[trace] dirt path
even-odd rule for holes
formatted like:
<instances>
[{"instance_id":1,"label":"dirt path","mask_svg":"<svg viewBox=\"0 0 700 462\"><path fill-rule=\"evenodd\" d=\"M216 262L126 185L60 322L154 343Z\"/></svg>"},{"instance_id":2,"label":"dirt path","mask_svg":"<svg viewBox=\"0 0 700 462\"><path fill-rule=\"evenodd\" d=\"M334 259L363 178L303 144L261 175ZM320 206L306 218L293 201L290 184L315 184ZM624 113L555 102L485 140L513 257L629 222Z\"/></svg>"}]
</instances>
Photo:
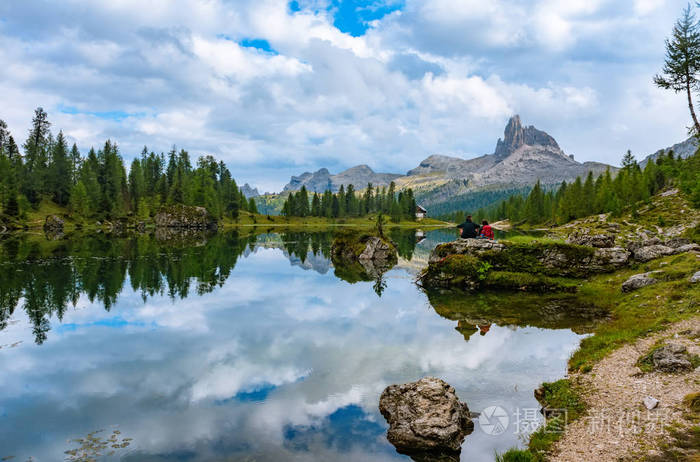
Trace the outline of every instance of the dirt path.
<instances>
[{"instance_id":1,"label":"dirt path","mask_svg":"<svg viewBox=\"0 0 700 462\"><path fill-rule=\"evenodd\" d=\"M678 423L684 426L692 425L686 418L683 399L687 394L700 391L700 374L697 370L682 374L663 374L657 372L642 374L635 364L640 357L650 351L658 340L668 338L674 342L684 344L691 354L700 354L700 341L688 332L697 333L700 329L700 316L673 325L670 329L618 349L595 366L590 373L573 375L571 379L583 387L588 408L587 415L568 425L564 437L555 444L552 461L603 461L638 460L639 456L651 455L657 452L661 442L670 439L666 425ZM658 406L649 412L642 402L647 395L659 400Z\"/></svg>"}]
</instances>

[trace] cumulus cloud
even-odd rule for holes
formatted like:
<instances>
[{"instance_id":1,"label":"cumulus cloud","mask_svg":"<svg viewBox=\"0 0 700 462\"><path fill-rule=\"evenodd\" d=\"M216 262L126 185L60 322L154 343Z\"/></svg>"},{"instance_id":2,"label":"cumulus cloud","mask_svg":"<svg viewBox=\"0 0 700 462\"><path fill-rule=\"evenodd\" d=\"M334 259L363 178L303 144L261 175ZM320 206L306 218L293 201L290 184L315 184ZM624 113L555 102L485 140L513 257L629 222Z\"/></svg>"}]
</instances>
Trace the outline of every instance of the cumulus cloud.
<instances>
[{"instance_id":1,"label":"cumulus cloud","mask_svg":"<svg viewBox=\"0 0 700 462\"><path fill-rule=\"evenodd\" d=\"M83 150L112 138L120 144L124 156L131 159L145 145L161 152L175 144L196 154L212 154L225 159L238 179L278 191L290 175L326 166L335 171L363 162L379 170L406 171L430 154L439 153L468 157L490 152L511 113L520 112L525 122L551 132L577 159L615 162L628 147L641 155L684 138L687 119L681 98L654 88L650 78L663 64L663 41L684 4L681 0L510 1L440 0L408 0L404 2L376 2L362 8L338 8L338 2L312 0L295 2L294 8L285 0L211 0L153 1L145 8L136 0L107 2L29 0L0 3L0 92L4 96L0 115L19 139L24 138L34 107L45 106L56 128L62 128ZM367 31L359 35L343 29L339 15L354 13Z\"/></svg>"}]
</instances>

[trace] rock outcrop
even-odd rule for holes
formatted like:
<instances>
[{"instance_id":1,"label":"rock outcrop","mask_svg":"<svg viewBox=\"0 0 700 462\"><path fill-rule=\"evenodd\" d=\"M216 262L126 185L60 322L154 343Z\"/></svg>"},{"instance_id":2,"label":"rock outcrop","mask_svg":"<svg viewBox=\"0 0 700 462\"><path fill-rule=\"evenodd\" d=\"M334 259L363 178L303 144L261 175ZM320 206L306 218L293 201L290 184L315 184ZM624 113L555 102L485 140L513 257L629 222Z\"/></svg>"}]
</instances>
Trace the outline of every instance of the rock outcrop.
<instances>
[{"instance_id":1,"label":"rock outcrop","mask_svg":"<svg viewBox=\"0 0 700 462\"><path fill-rule=\"evenodd\" d=\"M501 252L505 248L505 244L494 240L482 239L456 239L458 240L437 246L431 253L429 257L429 263L436 263L442 260L449 255L464 255L479 256L486 252L493 251Z\"/></svg>"},{"instance_id":2,"label":"rock outcrop","mask_svg":"<svg viewBox=\"0 0 700 462\"><path fill-rule=\"evenodd\" d=\"M204 207L179 205L162 209L155 217L154 221L157 228L168 228L208 230L217 230L217 221Z\"/></svg>"},{"instance_id":3,"label":"rock outcrop","mask_svg":"<svg viewBox=\"0 0 700 462\"><path fill-rule=\"evenodd\" d=\"M48 232L54 232L52 233L62 232L64 228L64 220L59 217L55 215L50 215L46 217L45 222L43 226L43 229Z\"/></svg>"},{"instance_id":4,"label":"rock outcrop","mask_svg":"<svg viewBox=\"0 0 700 462\"><path fill-rule=\"evenodd\" d=\"M549 291L576 291L576 281L565 281L561 278L580 278L599 273L612 272L629 264L630 252L620 247L598 248L562 243L536 242L529 244L518 244L507 242L496 242L487 240L461 239L454 242L438 245L430 255L428 268L421 274L421 283L425 288L444 287L507 289L544 292Z\"/></svg>"},{"instance_id":5,"label":"rock outcrop","mask_svg":"<svg viewBox=\"0 0 700 462\"><path fill-rule=\"evenodd\" d=\"M640 262L647 262L659 258L671 255L674 255L690 251L700 251L700 245L691 242L690 240L681 238L674 238L663 241L656 237L646 240L630 243L627 247L632 253L633 259Z\"/></svg>"},{"instance_id":6,"label":"rock outcrop","mask_svg":"<svg viewBox=\"0 0 700 462\"><path fill-rule=\"evenodd\" d=\"M687 371L693 369L686 347L682 345L670 343L655 350L652 354L652 358L654 369L662 372L666 372L670 373Z\"/></svg>"},{"instance_id":7,"label":"rock outcrop","mask_svg":"<svg viewBox=\"0 0 700 462\"><path fill-rule=\"evenodd\" d=\"M611 248L615 246L615 235L610 233L594 233L585 229L578 230L574 230L565 241L570 244L589 246L597 248Z\"/></svg>"},{"instance_id":8,"label":"rock outcrop","mask_svg":"<svg viewBox=\"0 0 700 462\"><path fill-rule=\"evenodd\" d=\"M449 451L458 452L465 437L473 431L473 425L467 405L459 400L453 387L438 378L426 377L415 382L399 385L391 385L384 390L380 398L379 409L390 426L387 435L388 440L401 452L408 453L416 451Z\"/></svg>"},{"instance_id":9,"label":"rock outcrop","mask_svg":"<svg viewBox=\"0 0 700 462\"><path fill-rule=\"evenodd\" d=\"M348 233L340 233L334 237L331 247L331 260L335 268L335 274L342 279L351 282L377 280L386 272L398 263L398 253L394 244L386 239L378 236L371 236Z\"/></svg>"},{"instance_id":10,"label":"rock outcrop","mask_svg":"<svg viewBox=\"0 0 700 462\"><path fill-rule=\"evenodd\" d=\"M650 285L657 283L657 279L653 278L652 275L656 272L648 272L641 274L633 275L622 284L622 292L631 292Z\"/></svg>"}]
</instances>

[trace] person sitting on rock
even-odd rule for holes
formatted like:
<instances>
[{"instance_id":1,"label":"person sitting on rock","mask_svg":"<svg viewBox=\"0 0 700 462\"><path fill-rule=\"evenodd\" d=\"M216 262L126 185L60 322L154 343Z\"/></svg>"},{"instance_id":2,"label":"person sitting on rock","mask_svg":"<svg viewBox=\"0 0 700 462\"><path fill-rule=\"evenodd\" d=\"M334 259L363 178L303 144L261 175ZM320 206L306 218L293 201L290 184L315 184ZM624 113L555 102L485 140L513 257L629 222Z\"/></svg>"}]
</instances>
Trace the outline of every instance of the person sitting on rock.
<instances>
[{"instance_id":1,"label":"person sitting on rock","mask_svg":"<svg viewBox=\"0 0 700 462\"><path fill-rule=\"evenodd\" d=\"M483 220L482 222L481 231L480 237L483 239L488 239L493 240L494 238L494 232L491 226L489 225L487 220Z\"/></svg>"},{"instance_id":2,"label":"person sitting on rock","mask_svg":"<svg viewBox=\"0 0 700 462\"><path fill-rule=\"evenodd\" d=\"M478 237L479 231L479 226L472 222L472 218L471 215L468 215L464 223L458 225L457 228L461 230L460 237L463 239L473 239Z\"/></svg>"}]
</instances>

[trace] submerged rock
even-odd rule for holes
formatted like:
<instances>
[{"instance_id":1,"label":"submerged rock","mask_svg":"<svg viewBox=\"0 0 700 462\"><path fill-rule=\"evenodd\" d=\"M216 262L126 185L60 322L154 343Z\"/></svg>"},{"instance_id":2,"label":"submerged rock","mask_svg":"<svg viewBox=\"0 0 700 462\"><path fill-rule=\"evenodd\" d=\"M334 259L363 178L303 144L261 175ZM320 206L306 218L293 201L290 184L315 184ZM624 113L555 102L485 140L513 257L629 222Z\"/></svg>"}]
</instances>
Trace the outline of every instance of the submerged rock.
<instances>
[{"instance_id":1,"label":"submerged rock","mask_svg":"<svg viewBox=\"0 0 700 462\"><path fill-rule=\"evenodd\" d=\"M629 292L640 289L640 288L657 283L658 281L651 276L656 272L646 272L648 273L638 274L632 276L622 284L622 292Z\"/></svg>"},{"instance_id":2,"label":"submerged rock","mask_svg":"<svg viewBox=\"0 0 700 462\"><path fill-rule=\"evenodd\" d=\"M204 207L179 205L163 209L156 215L154 219L156 227L161 228L179 228L184 229L188 228L197 229L217 229L217 220Z\"/></svg>"},{"instance_id":3,"label":"submerged rock","mask_svg":"<svg viewBox=\"0 0 700 462\"><path fill-rule=\"evenodd\" d=\"M688 354L686 347L679 344L670 343L655 350L652 355L652 360L655 370L663 372L681 372L691 370L693 367Z\"/></svg>"},{"instance_id":4,"label":"submerged rock","mask_svg":"<svg viewBox=\"0 0 700 462\"><path fill-rule=\"evenodd\" d=\"M465 403L460 402L453 387L439 378L427 377L414 382L401 385L391 385L384 390L380 398L379 409L390 426L387 435L388 440L401 452L408 453L419 451L447 451L458 452L465 437L473 431L473 424L468 407Z\"/></svg>"}]
</instances>

